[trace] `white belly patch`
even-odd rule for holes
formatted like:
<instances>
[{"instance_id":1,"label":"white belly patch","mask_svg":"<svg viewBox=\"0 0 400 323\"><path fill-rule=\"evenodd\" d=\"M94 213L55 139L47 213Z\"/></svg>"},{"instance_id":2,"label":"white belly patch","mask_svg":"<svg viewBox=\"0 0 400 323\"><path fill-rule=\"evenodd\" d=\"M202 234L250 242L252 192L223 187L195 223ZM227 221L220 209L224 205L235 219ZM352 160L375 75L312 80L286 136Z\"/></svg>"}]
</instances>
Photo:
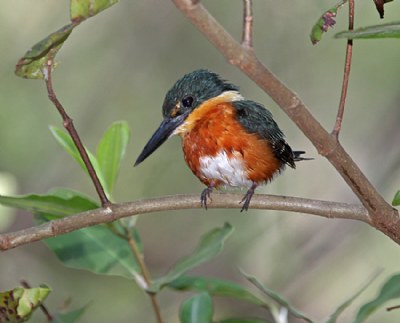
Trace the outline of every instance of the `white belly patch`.
<instances>
[{"instance_id":1,"label":"white belly patch","mask_svg":"<svg viewBox=\"0 0 400 323\"><path fill-rule=\"evenodd\" d=\"M225 151L220 151L217 155L213 156L206 156L200 158L200 171L203 176L208 179L214 179L222 182L226 185L236 187L251 187L253 183L248 178L245 170L245 166L243 160L239 157L233 156L229 158Z\"/></svg>"}]
</instances>

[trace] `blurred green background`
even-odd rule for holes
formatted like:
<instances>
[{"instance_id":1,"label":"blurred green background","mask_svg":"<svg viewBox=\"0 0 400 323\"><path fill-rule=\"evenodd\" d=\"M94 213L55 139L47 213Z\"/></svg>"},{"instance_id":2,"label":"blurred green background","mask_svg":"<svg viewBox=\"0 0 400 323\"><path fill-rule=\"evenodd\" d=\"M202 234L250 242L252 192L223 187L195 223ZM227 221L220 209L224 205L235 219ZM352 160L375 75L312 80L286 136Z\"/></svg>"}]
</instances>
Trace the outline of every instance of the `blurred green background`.
<instances>
[{"instance_id":1,"label":"blurred green background","mask_svg":"<svg viewBox=\"0 0 400 323\"><path fill-rule=\"evenodd\" d=\"M161 120L161 107L165 93L179 77L195 68L210 68L240 87L244 96L263 103L271 110L292 147L305 150L316 160L299 164L297 170L288 169L271 184L263 188L259 192L357 203L357 199L327 161L320 156L304 136L270 98L237 69L229 65L217 51L182 15L170 1L149 0L145 1L123 1L76 28L57 56L60 63L54 74L54 86L59 98L72 117L85 144L93 150L105 129L115 120L127 120L132 130L132 138L115 194L118 202L182 193L200 193L203 187L185 165L178 138L171 139L139 167L133 168L134 161ZM358 305L370 299L388 276L400 270L400 247L384 235L362 223L347 220L330 220L313 216L280 212L251 210L245 214L235 210L193 210L150 214L140 217L137 224L144 241L146 261L154 277L165 272L178 258L191 252L201 234L228 221L236 228L220 256L192 272L223 278L250 286L238 272L238 267L256 276L268 286L279 291L310 316L321 320L354 292L379 268L385 269L378 279L343 316L343 322L349 321ZM49 132L48 125L63 126L59 116L48 99L43 82L23 79L14 76L14 65L33 44L69 22L69 1L14 0L2 2L0 37L1 50L0 71L0 191L6 194L44 193L52 187L69 187L96 196L92 184L79 167L58 145ZM347 7L340 10L336 25L318 46L312 46L308 36L312 25L324 11L337 1L306 0L299 1L254 1L256 51L260 59L291 88L298 94L325 127L332 129L340 95L346 40L334 40L333 33L347 28ZM356 41L341 142L388 202L400 186L399 147L400 137L399 120L400 49L398 40ZM107 277L65 268L41 242L0 253L0 290L13 289L23 277L34 286L44 282L54 289L46 303L50 309L58 307L68 298L72 299L71 308L93 301L81 322L153 322L154 318L148 297L133 283L118 277ZM203 1L207 7L238 40L241 36L242 0ZM159 297L166 322L177 322L179 302L189 295L164 290ZM17 210L13 219L9 209L0 209L2 231L17 230L31 225L31 215ZM356 1L356 26L364 26L381 23L372 1ZM217 318L233 313L254 313L254 306L217 299ZM380 309L369 322L400 322L400 311ZM386 23L398 19L400 1L386 5Z\"/></svg>"}]
</instances>

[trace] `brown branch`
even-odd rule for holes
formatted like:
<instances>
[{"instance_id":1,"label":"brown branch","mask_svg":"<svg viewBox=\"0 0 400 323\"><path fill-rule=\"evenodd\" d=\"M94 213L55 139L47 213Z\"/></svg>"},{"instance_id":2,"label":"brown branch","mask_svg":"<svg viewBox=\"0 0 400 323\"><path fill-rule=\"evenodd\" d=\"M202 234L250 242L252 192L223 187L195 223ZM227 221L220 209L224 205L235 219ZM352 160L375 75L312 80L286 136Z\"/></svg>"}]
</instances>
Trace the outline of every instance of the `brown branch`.
<instances>
[{"instance_id":1,"label":"brown branch","mask_svg":"<svg viewBox=\"0 0 400 323\"><path fill-rule=\"evenodd\" d=\"M397 306L394 306L386 308L387 311L391 311L396 309L400 309L400 305L395 305Z\"/></svg>"},{"instance_id":2,"label":"brown branch","mask_svg":"<svg viewBox=\"0 0 400 323\"><path fill-rule=\"evenodd\" d=\"M347 40L346 53L345 63L341 95L338 112L335 125L332 134L338 139L341 128L344 112L349 80L350 71L352 59L353 42L352 38ZM354 0L349 0L349 25L348 29L353 31L354 27Z\"/></svg>"},{"instance_id":3,"label":"brown branch","mask_svg":"<svg viewBox=\"0 0 400 323\"><path fill-rule=\"evenodd\" d=\"M243 28L242 41L242 45L248 48L252 48L253 46L253 19L252 0L243 0L244 4L243 17Z\"/></svg>"},{"instance_id":4,"label":"brown branch","mask_svg":"<svg viewBox=\"0 0 400 323\"><path fill-rule=\"evenodd\" d=\"M106 208L101 208L54 220L41 225L14 232L1 234L0 237L0 250L4 251L13 248L26 244L74 231L83 228L105 223L109 223L122 218L135 215L170 210L175 210L200 208L200 204L199 195L177 195L111 205ZM252 198L251 209L274 210L296 212L315 215L330 218L336 218L357 220L371 224L371 220L367 211L363 206L359 205L301 198L270 195L261 195L257 194ZM212 198L208 205L209 208L241 208L239 202L242 198L241 194L213 193Z\"/></svg>"},{"instance_id":5,"label":"brown branch","mask_svg":"<svg viewBox=\"0 0 400 323\"><path fill-rule=\"evenodd\" d=\"M103 207L110 205L111 203L107 197L87 153L74 126L73 121L66 112L60 101L58 99L55 93L52 82L52 71L54 62L51 54L46 65L46 69L43 74L45 75L45 81L49 99L55 106L59 112L61 116L63 121L63 125L70 135L84 163L87 168L89 175L92 180Z\"/></svg>"},{"instance_id":6,"label":"brown branch","mask_svg":"<svg viewBox=\"0 0 400 323\"><path fill-rule=\"evenodd\" d=\"M132 234L132 231L128 228L124 226L125 236L124 236L128 243L130 247L141 270L142 275L145 282L147 286L145 290L151 287L151 281L152 281L150 273L145 263L142 255ZM163 321L161 313L161 309L158 302L157 295L154 293L146 292L150 298L156 317L158 323L163 323Z\"/></svg>"},{"instance_id":7,"label":"brown branch","mask_svg":"<svg viewBox=\"0 0 400 323\"><path fill-rule=\"evenodd\" d=\"M314 145L320 154L326 157L339 173L369 212L371 219L371 225L384 233L394 240L400 243L400 220L398 211L394 209L382 198L334 136L330 135L313 116L295 93L288 88L259 61L254 51L242 46L228 33L224 29L204 7L201 3L195 4L188 0L172 0L178 8L186 16L225 57L227 61L240 69L271 97L285 112Z\"/></svg>"}]
</instances>

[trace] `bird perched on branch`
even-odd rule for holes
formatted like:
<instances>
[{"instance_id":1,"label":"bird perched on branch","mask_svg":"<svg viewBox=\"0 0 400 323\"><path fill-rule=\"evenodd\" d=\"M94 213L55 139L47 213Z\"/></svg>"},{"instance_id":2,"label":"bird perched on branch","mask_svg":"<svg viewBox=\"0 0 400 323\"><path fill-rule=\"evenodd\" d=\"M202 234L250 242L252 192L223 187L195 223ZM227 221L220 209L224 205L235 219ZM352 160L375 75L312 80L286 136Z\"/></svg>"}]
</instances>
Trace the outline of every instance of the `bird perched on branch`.
<instances>
[{"instance_id":1,"label":"bird perched on branch","mask_svg":"<svg viewBox=\"0 0 400 323\"><path fill-rule=\"evenodd\" d=\"M201 205L207 209L207 201L213 189L226 186L248 188L247 192L241 201L243 205L241 211L248 210L252 196L258 186L272 180L274 176L282 171L286 165L295 168L295 162L307 159L301 157L304 151L293 151L284 139L284 135L274 120L271 113L259 103L244 98L239 92L238 87L224 80L218 75L208 70L200 69L187 74L177 81L166 95L162 109L164 119L144 148L136 161L135 166L143 161L171 136L178 135L182 138L184 157L191 171L208 187L201 192Z\"/></svg>"}]
</instances>

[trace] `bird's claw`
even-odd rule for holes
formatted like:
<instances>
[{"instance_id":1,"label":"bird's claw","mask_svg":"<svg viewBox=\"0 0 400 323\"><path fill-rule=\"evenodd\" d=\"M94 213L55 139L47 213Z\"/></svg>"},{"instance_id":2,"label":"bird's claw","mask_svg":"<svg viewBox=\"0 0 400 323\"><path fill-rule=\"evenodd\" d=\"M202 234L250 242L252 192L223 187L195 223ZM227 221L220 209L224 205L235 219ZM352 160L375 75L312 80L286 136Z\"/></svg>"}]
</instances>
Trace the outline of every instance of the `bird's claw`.
<instances>
[{"instance_id":1,"label":"bird's claw","mask_svg":"<svg viewBox=\"0 0 400 323\"><path fill-rule=\"evenodd\" d=\"M211 193L213 189L213 187L208 187L202 191L200 201L201 199L201 207L204 207L206 211L208 209L207 206L207 199L208 199L212 200L211 195Z\"/></svg>"},{"instance_id":2,"label":"bird's claw","mask_svg":"<svg viewBox=\"0 0 400 323\"><path fill-rule=\"evenodd\" d=\"M242 200L238 203L241 204L243 203L243 205L240 212L247 211L248 211L249 205L250 207L250 202L254 194L255 190L257 186L256 184L253 184L246 193Z\"/></svg>"}]
</instances>

